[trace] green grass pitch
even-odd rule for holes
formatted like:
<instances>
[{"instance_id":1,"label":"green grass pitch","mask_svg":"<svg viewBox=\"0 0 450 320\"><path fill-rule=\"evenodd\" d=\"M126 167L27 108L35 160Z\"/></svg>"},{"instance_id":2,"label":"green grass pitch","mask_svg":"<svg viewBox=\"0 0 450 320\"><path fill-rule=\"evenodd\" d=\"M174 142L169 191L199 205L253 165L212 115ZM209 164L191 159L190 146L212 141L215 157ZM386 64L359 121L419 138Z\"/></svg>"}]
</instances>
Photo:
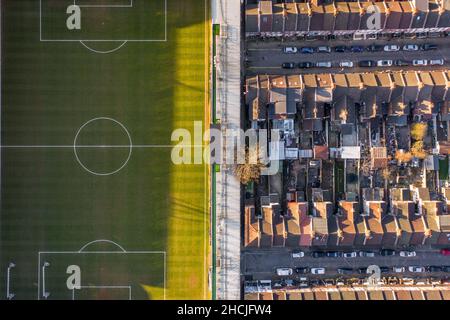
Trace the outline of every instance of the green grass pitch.
<instances>
[{"instance_id":1,"label":"green grass pitch","mask_svg":"<svg viewBox=\"0 0 450 320\"><path fill-rule=\"evenodd\" d=\"M2 1L2 74L1 125L2 162L0 233L0 299L5 299L7 266L12 261L15 265L10 274L10 289L17 299L42 299L43 283L53 299L70 298L64 290L66 265L80 263L86 268L85 289L75 292L78 299L99 298L125 299L129 296L126 288L96 288L103 286L133 286L133 298L170 299L209 299L207 279L208 227L208 171L206 165L171 165L171 132L177 128L193 129L193 121L204 121L207 101L208 27L206 0L154 0L148 11L132 12L130 8L82 9L83 32L73 36L61 27L67 14L59 7L61 1L45 0L47 7L42 6L39 0L16 1ZM106 256L100 259L78 255L43 254L38 252L77 252L85 244L98 239L112 240L129 252L153 251L166 253L164 263L160 255L144 255L130 259ZM76 42L86 37L112 39L128 37L132 40L167 39L167 41L128 41L119 50L113 50L119 43ZM90 249L116 251L121 250L118 246L100 242ZM133 0L138 9L145 0ZM89 50L85 45L97 51L110 52L102 54ZM49 262L49 266L42 271L43 262ZM107 0L92 0L103 4Z\"/></svg>"}]
</instances>

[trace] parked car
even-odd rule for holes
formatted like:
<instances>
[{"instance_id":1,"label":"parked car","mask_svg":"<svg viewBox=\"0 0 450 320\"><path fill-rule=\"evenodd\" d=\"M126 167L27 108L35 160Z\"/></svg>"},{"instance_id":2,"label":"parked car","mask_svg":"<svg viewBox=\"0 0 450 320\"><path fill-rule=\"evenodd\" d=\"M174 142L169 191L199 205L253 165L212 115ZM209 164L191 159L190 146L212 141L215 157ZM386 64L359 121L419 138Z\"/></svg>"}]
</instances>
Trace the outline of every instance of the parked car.
<instances>
[{"instance_id":1,"label":"parked car","mask_svg":"<svg viewBox=\"0 0 450 320\"><path fill-rule=\"evenodd\" d=\"M328 46L318 46L317 48L317 52L320 53L331 53L331 48Z\"/></svg>"},{"instance_id":2,"label":"parked car","mask_svg":"<svg viewBox=\"0 0 450 320\"><path fill-rule=\"evenodd\" d=\"M409 66L410 63L408 61L402 60L398 59L400 60L395 60L394 63L396 66Z\"/></svg>"},{"instance_id":3,"label":"parked car","mask_svg":"<svg viewBox=\"0 0 450 320\"><path fill-rule=\"evenodd\" d=\"M443 272L450 272L450 266L443 266L442 269Z\"/></svg>"},{"instance_id":4,"label":"parked car","mask_svg":"<svg viewBox=\"0 0 450 320\"><path fill-rule=\"evenodd\" d=\"M310 47L303 47L300 49L301 53L306 54L310 54L314 53L314 48Z\"/></svg>"},{"instance_id":5,"label":"parked car","mask_svg":"<svg viewBox=\"0 0 450 320\"><path fill-rule=\"evenodd\" d=\"M325 268L317 267L319 268L311 268L311 274L317 274L317 275L321 274L325 274L325 270L326 272Z\"/></svg>"},{"instance_id":6,"label":"parked car","mask_svg":"<svg viewBox=\"0 0 450 320\"><path fill-rule=\"evenodd\" d=\"M277 268L276 270L276 274L279 276L289 276L293 274L293 272L292 268Z\"/></svg>"},{"instance_id":7,"label":"parked car","mask_svg":"<svg viewBox=\"0 0 450 320\"><path fill-rule=\"evenodd\" d=\"M307 267L297 267L296 269L295 267L295 272L298 274L305 274L310 272L310 269Z\"/></svg>"},{"instance_id":8,"label":"parked car","mask_svg":"<svg viewBox=\"0 0 450 320\"><path fill-rule=\"evenodd\" d=\"M314 63L310 62L300 62L298 65L299 68L304 69L310 68L314 67Z\"/></svg>"},{"instance_id":9,"label":"parked car","mask_svg":"<svg viewBox=\"0 0 450 320\"><path fill-rule=\"evenodd\" d=\"M351 252L347 252L343 253L343 257L346 258L353 258L357 257L358 253L357 255L357 252L353 252L355 251Z\"/></svg>"},{"instance_id":10,"label":"parked car","mask_svg":"<svg viewBox=\"0 0 450 320\"><path fill-rule=\"evenodd\" d=\"M339 274L344 274L349 275L347 274L352 274L354 273L352 268L338 268L337 271Z\"/></svg>"},{"instance_id":11,"label":"parked car","mask_svg":"<svg viewBox=\"0 0 450 320\"><path fill-rule=\"evenodd\" d=\"M427 266L427 271L430 272L441 272L443 268L439 266L429 266L428 268Z\"/></svg>"},{"instance_id":12,"label":"parked car","mask_svg":"<svg viewBox=\"0 0 450 320\"><path fill-rule=\"evenodd\" d=\"M384 51L389 52L393 52L398 51L400 50L400 46L398 45L394 45L390 44L392 45L385 45L384 47Z\"/></svg>"},{"instance_id":13,"label":"parked car","mask_svg":"<svg viewBox=\"0 0 450 320\"><path fill-rule=\"evenodd\" d=\"M311 256L314 258L318 258L325 257L326 255L326 253L321 251L315 251L311 253Z\"/></svg>"},{"instance_id":14,"label":"parked car","mask_svg":"<svg viewBox=\"0 0 450 320\"><path fill-rule=\"evenodd\" d=\"M339 64L339 66L343 68L347 67L350 68L354 66L353 62L352 61L344 60L345 61L341 61Z\"/></svg>"},{"instance_id":15,"label":"parked car","mask_svg":"<svg viewBox=\"0 0 450 320\"><path fill-rule=\"evenodd\" d=\"M298 52L298 51L297 47L294 47L288 46L283 48L283 52L287 54L292 54L290 53L294 54Z\"/></svg>"},{"instance_id":16,"label":"parked car","mask_svg":"<svg viewBox=\"0 0 450 320\"><path fill-rule=\"evenodd\" d=\"M400 251L399 254L402 257L415 257L417 255L415 251Z\"/></svg>"},{"instance_id":17,"label":"parked car","mask_svg":"<svg viewBox=\"0 0 450 320\"><path fill-rule=\"evenodd\" d=\"M407 44L403 46L403 50L406 51L417 51L419 50L419 46L415 44Z\"/></svg>"},{"instance_id":18,"label":"parked car","mask_svg":"<svg viewBox=\"0 0 450 320\"><path fill-rule=\"evenodd\" d=\"M367 267L361 267L357 269L358 273L361 274L366 274L367 272Z\"/></svg>"},{"instance_id":19,"label":"parked car","mask_svg":"<svg viewBox=\"0 0 450 320\"><path fill-rule=\"evenodd\" d=\"M401 283L404 285L414 285L414 280L413 278L405 277L401 279Z\"/></svg>"},{"instance_id":20,"label":"parked car","mask_svg":"<svg viewBox=\"0 0 450 320\"><path fill-rule=\"evenodd\" d=\"M360 46L351 46L350 51L355 53L359 53L364 51L364 47Z\"/></svg>"},{"instance_id":21,"label":"parked car","mask_svg":"<svg viewBox=\"0 0 450 320\"><path fill-rule=\"evenodd\" d=\"M393 62L392 60L378 60L377 62L377 66L382 67L392 66Z\"/></svg>"},{"instance_id":22,"label":"parked car","mask_svg":"<svg viewBox=\"0 0 450 320\"><path fill-rule=\"evenodd\" d=\"M292 258L296 259L297 258L301 258L305 256L305 253L302 251L293 251L292 254Z\"/></svg>"},{"instance_id":23,"label":"parked car","mask_svg":"<svg viewBox=\"0 0 450 320\"><path fill-rule=\"evenodd\" d=\"M286 63L282 63L282 68L285 69L294 69L296 66L296 64L292 62L284 62Z\"/></svg>"},{"instance_id":24,"label":"parked car","mask_svg":"<svg viewBox=\"0 0 450 320\"><path fill-rule=\"evenodd\" d=\"M376 65L375 61L369 60L361 60L363 61L359 61L358 65L360 66L358 67L372 67Z\"/></svg>"},{"instance_id":25,"label":"parked car","mask_svg":"<svg viewBox=\"0 0 450 320\"><path fill-rule=\"evenodd\" d=\"M408 269L409 272L414 273L422 273L426 271L426 269L424 267L420 266L409 266Z\"/></svg>"},{"instance_id":26,"label":"parked car","mask_svg":"<svg viewBox=\"0 0 450 320\"><path fill-rule=\"evenodd\" d=\"M444 59L431 59L427 62L429 62L429 65L444 65Z\"/></svg>"},{"instance_id":27,"label":"parked car","mask_svg":"<svg viewBox=\"0 0 450 320\"><path fill-rule=\"evenodd\" d=\"M335 48L334 46L334 51L337 52L342 53L347 51L349 49L345 46L336 46Z\"/></svg>"},{"instance_id":28,"label":"parked car","mask_svg":"<svg viewBox=\"0 0 450 320\"><path fill-rule=\"evenodd\" d=\"M425 59L416 59L412 61L413 66L426 66L428 65L428 61Z\"/></svg>"},{"instance_id":29,"label":"parked car","mask_svg":"<svg viewBox=\"0 0 450 320\"><path fill-rule=\"evenodd\" d=\"M360 257L375 257L375 252L369 251L360 251L359 254Z\"/></svg>"},{"instance_id":30,"label":"parked car","mask_svg":"<svg viewBox=\"0 0 450 320\"><path fill-rule=\"evenodd\" d=\"M440 252L441 255L448 256L450 255L450 249L441 249Z\"/></svg>"},{"instance_id":31,"label":"parked car","mask_svg":"<svg viewBox=\"0 0 450 320\"><path fill-rule=\"evenodd\" d=\"M329 257L340 257L341 255L341 253L336 251L330 251L326 253L326 256Z\"/></svg>"},{"instance_id":32,"label":"parked car","mask_svg":"<svg viewBox=\"0 0 450 320\"><path fill-rule=\"evenodd\" d=\"M383 48L385 48L381 45L375 45L373 44L367 47L367 49L368 51L373 52L378 52L383 51Z\"/></svg>"},{"instance_id":33,"label":"parked car","mask_svg":"<svg viewBox=\"0 0 450 320\"><path fill-rule=\"evenodd\" d=\"M396 250L387 249L383 249L381 250L380 251L380 255L383 256L394 256L396 252L394 251Z\"/></svg>"},{"instance_id":34,"label":"parked car","mask_svg":"<svg viewBox=\"0 0 450 320\"><path fill-rule=\"evenodd\" d=\"M316 63L316 67L321 68L330 68L332 67L332 63L329 61L321 61Z\"/></svg>"},{"instance_id":35,"label":"parked car","mask_svg":"<svg viewBox=\"0 0 450 320\"><path fill-rule=\"evenodd\" d=\"M406 271L406 268L404 267L400 267L394 266L393 268L393 272L398 273L402 273Z\"/></svg>"},{"instance_id":36,"label":"parked car","mask_svg":"<svg viewBox=\"0 0 450 320\"><path fill-rule=\"evenodd\" d=\"M381 266L383 267L380 267L380 272L383 273L390 273L391 269L391 268L385 266Z\"/></svg>"},{"instance_id":37,"label":"parked car","mask_svg":"<svg viewBox=\"0 0 450 320\"><path fill-rule=\"evenodd\" d=\"M439 47L437 45L433 44L424 44L421 46L421 50L426 51L435 50Z\"/></svg>"}]
</instances>

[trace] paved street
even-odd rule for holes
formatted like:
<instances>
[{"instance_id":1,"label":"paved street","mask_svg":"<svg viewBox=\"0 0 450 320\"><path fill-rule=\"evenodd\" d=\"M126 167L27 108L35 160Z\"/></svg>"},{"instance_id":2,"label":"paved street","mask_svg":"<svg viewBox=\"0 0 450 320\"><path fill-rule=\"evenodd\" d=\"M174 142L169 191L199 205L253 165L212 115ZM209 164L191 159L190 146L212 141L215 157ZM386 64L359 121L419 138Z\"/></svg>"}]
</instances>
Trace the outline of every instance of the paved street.
<instances>
[{"instance_id":1,"label":"paved street","mask_svg":"<svg viewBox=\"0 0 450 320\"><path fill-rule=\"evenodd\" d=\"M283 267L295 268L298 267L321 267L326 268L326 273L323 277L335 276L338 268L351 268L355 269L372 265L377 265L381 267L406 266L450 266L450 257L441 255L438 250L417 251L417 256L408 258L399 256L398 253L394 256L386 257L381 256L377 253L376 257L370 258L365 257L347 258L340 257L336 258L323 257L325 258L313 258L308 253L302 258L293 259L289 250L262 250L260 249L256 252L243 252L242 271L244 275L253 275L255 279L274 279L278 278L275 273L276 268ZM405 276L411 276L414 274L408 273L404 273ZM311 276L311 274L301 275L302 276ZM439 276L445 276L444 273Z\"/></svg>"},{"instance_id":2,"label":"paved street","mask_svg":"<svg viewBox=\"0 0 450 320\"><path fill-rule=\"evenodd\" d=\"M246 61L248 75L263 74L285 74L316 73L331 72L335 73L346 72L360 72L372 70L398 70L405 69L405 67L399 67L394 66L390 67L363 68L357 67L357 63L362 60L384 60L382 59L411 61L414 59L444 59L446 65L442 66L415 67L411 66L406 68L413 70L419 70L442 69L448 68L450 61L450 42L448 38L408 39L404 39L385 41L378 40L352 41L308 41L286 42L266 41L248 42ZM283 47L287 46L306 47L315 47L323 45L332 47L339 46L368 46L374 44L379 45L396 44L402 47L405 44L415 44L419 45L424 43L437 44L439 50L407 52L403 51L393 52L370 52L366 51L359 53L353 53L349 52L341 53L336 52L326 53L302 54L303 53L291 54L286 54L282 52ZM285 62L314 62L327 61L332 62L332 68L288 69L282 69L281 64ZM355 67L343 69L339 67L339 62L344 60L352 61Z\"/></svg>"}]
</instances>

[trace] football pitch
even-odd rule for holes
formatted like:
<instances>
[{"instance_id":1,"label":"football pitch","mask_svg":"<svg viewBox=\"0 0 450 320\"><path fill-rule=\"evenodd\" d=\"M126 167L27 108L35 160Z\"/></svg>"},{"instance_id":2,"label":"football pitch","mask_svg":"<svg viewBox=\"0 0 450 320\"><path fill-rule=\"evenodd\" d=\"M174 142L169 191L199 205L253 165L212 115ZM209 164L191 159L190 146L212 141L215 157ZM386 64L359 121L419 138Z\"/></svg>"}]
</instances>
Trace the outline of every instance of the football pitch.
<instances>
[{"instance_id":1,"label":"football pitch","mask_svg":"<svg viewBox=\"0 0 450 320\"><path fill-rule=\"evenodd\" d=\"M209 203L208 165L174 165L171 160L172 147L171 134L175 129L184 128L192 132L196 120L208 125L208 98L209 22L207 0L1 0L1 197L0 232L0 299L208 299Z\"/></svg>"}]
</instances>

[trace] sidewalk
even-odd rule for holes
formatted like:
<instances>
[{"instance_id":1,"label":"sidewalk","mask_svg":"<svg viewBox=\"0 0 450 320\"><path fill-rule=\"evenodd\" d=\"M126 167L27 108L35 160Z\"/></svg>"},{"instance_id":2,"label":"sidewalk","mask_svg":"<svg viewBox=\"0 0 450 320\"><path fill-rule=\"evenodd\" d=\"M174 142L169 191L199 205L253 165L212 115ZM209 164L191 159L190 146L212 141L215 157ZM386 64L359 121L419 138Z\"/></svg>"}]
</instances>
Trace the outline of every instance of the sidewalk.
<instances>
[{"instance_id":1,"label":"sidewalk","mask_svg":"<svg viewBox=\"0 0 450 320\"><path fill-rule=\"evenodd\" d=\"M213 23L221 24L221 34L217 42L217 116L220 120L223 136L227 135L227 129L240 128L240 116L241 112L240 99L241 65L241 12L240 1L218 0L212 0L212 13ZM232 174L232 169L222 165L221 171L217 176L217 186L216 190L217 202L217 223L216 227L217 233L217 300L235 300L240 299L240 216L241 205L240 192L240 184Z\"/></svg>"}]
</instances>

